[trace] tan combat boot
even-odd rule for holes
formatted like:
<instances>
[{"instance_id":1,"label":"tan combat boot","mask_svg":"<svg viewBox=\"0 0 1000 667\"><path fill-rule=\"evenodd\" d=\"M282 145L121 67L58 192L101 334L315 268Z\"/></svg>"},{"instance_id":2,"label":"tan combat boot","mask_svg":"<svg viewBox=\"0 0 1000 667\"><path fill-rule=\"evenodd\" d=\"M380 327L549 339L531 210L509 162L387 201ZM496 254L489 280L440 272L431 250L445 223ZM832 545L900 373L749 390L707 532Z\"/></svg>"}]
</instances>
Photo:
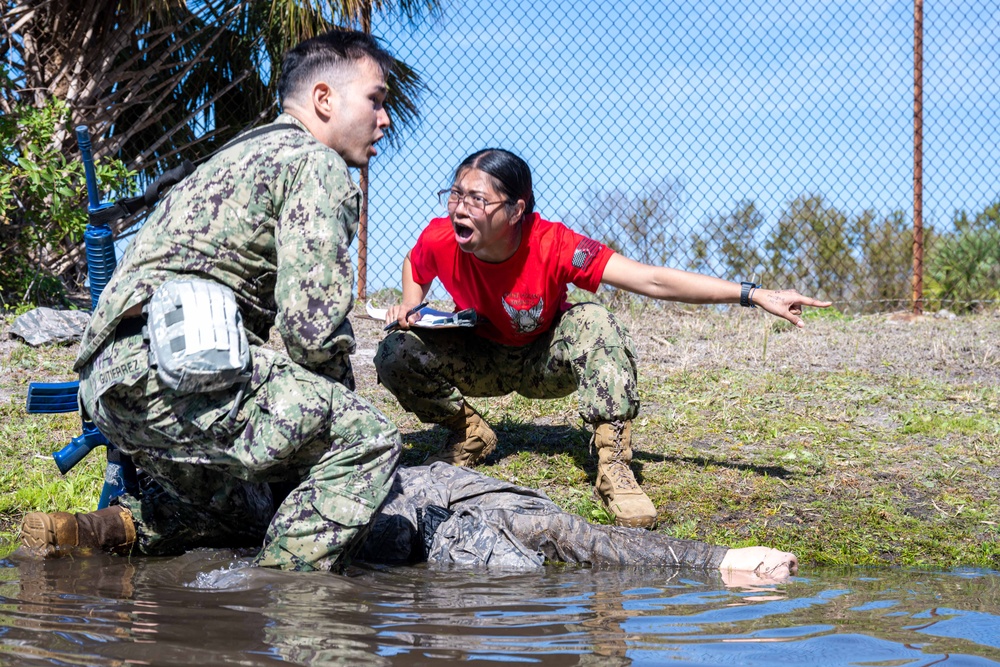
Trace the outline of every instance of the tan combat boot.
<instances>
[{"instance_id":1,"label":"tan combat boot","mask_svg":"<svg viewBox=\"0 0 1000 667\"><path fill-rule=\"evenodd\" d=\"M472 467L492 453L497 444L497 438L493 430L471 406L464 402L460 413L440 424L450 431L448 438L440 450L425 461L428 465L437 461L443 461L458 466Z\"/></svg>"},{"instance_id":2,"label":"tan combat boot","mask_svg":"<svg viewBox=\"0 0 1000 667\"><path fill-rule=\"evenodd\" d=\"M595 492L606 509L614 516L616 525L634 527L652 528L656 521L657 512L652 502L639 485L629 467L632 459L631 438L631 425L629 421L620 422L603 422L596 425L592 442L598 453L598 467Z\"/></svg>"},{"instance_id":3,"label":"tan combat boot","mask_svg":"<svg viewBox=\"0 0 1000 667\"><path fill-rule=\"evenodd\" d=\"M74 514L63 512L48 513L34 512L25 515L21 530L21 542L28 552L44 558L58 557L77 548L92 549L124 555L130 553L135 544L136 532L131 513L122 507L108 507L94 512Z\"/></svg>"}]
</instances>

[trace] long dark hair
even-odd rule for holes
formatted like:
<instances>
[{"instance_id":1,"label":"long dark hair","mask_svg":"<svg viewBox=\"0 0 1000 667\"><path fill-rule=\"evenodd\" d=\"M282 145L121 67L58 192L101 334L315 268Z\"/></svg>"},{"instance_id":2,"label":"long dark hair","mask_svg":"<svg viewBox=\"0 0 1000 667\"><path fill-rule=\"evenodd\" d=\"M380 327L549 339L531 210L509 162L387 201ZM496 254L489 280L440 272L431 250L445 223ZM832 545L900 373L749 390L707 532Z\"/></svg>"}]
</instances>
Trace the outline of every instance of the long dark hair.
<instances>
[{"instance_id":1,"label":"long dark hair","mask_svg":"<svg viewBox=\"0 0 1000 667\"><path fill-rule=\"evenodd\" d=\"M506 205L511 206L520 199L525 201L524 217L534 212L534 199L531 172L526 162L516 155L504 149L489 148L477 152L467 157L456 169L453 180L457 181L465 170L477 169L491 176L499 192L512 203Z\"/></svg>"}]
</instances>

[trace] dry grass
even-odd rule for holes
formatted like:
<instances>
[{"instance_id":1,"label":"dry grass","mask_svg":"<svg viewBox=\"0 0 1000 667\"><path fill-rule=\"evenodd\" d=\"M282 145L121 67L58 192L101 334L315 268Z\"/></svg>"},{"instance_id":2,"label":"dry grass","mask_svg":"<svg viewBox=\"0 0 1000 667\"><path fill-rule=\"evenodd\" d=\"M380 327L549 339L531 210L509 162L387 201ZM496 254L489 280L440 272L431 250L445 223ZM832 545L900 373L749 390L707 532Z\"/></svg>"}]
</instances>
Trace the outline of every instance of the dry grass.
<instances>
[{"instance_id":1,"label":"dry grass","mask_svg":"<svg viewBox=\"0 0 1000 667\"><path fill-rule=\"evenodd\" d=\"M795 550L805 563L1000 566L997 475L1000 471L1000 315L986 314L956 318L911 318L882 315L850 318L831 313L808 313L806 330L797 330L759 311L669 308L632 302L615 307L632 332L638 351L643 409L635 424L636 470L660 512L660 531L736 546L764 543ZM74 348L35 350L13 340L0 342L0 414L4 415L3 451L13 470L0 479L0 519L6 531L27 508L66 509L67 505L88 507L97 495L100 466L95 464L63 481L47 455L61 446L77 426L72 418L26 416L22 408L28 380L66 379ZM561 505L599 522L607 518L589 491L596 470L588 449L589 435L578 418L574 398L540 402L511 396L472 401L499 431L501 443L481 471L545 490ZM400 425L406 447L403 464L418 463L445 435L405 413L376 381L371 361L382 330L378 322L355 319L358 351L354 359L359 391ZM43 493L28 492L28 486L49 488Z\"/></svg>"}]
</instances>

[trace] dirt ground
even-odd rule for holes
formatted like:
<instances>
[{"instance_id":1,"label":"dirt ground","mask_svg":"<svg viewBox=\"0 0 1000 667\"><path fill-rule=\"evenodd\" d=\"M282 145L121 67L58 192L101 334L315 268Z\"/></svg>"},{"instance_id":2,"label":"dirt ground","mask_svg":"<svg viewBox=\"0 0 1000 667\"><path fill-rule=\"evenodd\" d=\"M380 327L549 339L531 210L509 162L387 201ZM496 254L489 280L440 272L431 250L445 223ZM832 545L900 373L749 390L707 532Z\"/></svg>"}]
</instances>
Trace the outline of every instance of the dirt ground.
<instances>
[{"instance_id":1,"label":"dirt ground","mask_svg":"<svg viewBox=\"0 0 1000 667\"><path fill-rule=\"evenodd\" d=\"M1000 379L1000 311L959 317L946 312L917 316L904 312L853 317L809 316L805 329L797 330L758 310L725 309L715 312L702 308L678 308L653 305L615 308L618 315L631 332L640 364L666 369L691 371L726 368L757 369L794 373L803 371L826 372L857 370L875 374L900 375L976 383L997 383ZM352 316L357 342L357 352L352 357L359 386L375 384L374 368L370 361L382 335L381 325L356 313ZM0 366L0 403L11 401L19 383L13 376L25 371L6 364ZM0 343L0 360L9 360L13 351L25 343L6 332L12 319L8 318ZM73 361L76 345L46 347L48 356ZM39 380L73 375L45 362L40 369ZM272 345L280 346L278 339L272 335Z\"/></svg>"},{"instance_id":2,"label":"dirt ground","mask_svg":"<svg viewBox=\"0 0 1000 667\"><path fill-rule=\"evenodd\" d=\"M614 309L632 334L640 364L675 370L734 368L790 372L804 371L823 372L856 370L879 374L905 375L955 381L993 383L1000 381L1000 312L959 317L946 312L916 316L905 312L846 318L809 314L806 328L797 330L761 311L726 307L716 312L703 308L677 308L655 304ZM360 383L372 380L370 359L382 334L381 327L369 319L354 318L358 349L354 360Z\"/></svg>"},{"instance_id":3,"label":"dirt ground","mask_svg":"<svg viewBox=\"0 0 1000 667\"><path fill-rule=\"evenodd\" d=\"M807 563L1000 564L1000 497L994 480L1000 472L1000 313L955 316L945 313L916 317L903 313L845 317L832 312L808 313L805 329L798 330L759 310L664 307L631 303L614 308L631 333L637 350L643 410L634 427L636 474L660 511L660 527L675 535L728 544L767 543L795 550ZM579 419L572 398L530 402L515 396L481 401L501 439L482 472L544 490L563 507L602 521L589 493L596 469L588 448L589 433ZM28 381L69 381L76 345L34 348L0 335L0 406L8 433L33 432L32 451L12 450L51 473L50 452L64 444L65 432L46 440L23 410ZM383 324L353 315L358 352L352 357L359 391L399 426L405 446L403 464L417 463L443 440L443 431L420 423L377 384L372 362ZM0 529L10 529L22 509L15 505L0 513Z\"/></svg>"}]
</instances>

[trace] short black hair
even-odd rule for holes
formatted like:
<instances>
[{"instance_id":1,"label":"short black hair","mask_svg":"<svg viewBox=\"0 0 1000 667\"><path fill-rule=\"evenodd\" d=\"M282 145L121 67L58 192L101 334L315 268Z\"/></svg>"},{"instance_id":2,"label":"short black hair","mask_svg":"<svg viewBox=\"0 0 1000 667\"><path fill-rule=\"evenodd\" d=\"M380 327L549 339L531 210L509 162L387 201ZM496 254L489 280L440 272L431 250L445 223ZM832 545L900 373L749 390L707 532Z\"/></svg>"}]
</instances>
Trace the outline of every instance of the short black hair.
<instances>
[{"instance_id":1,"label":"short black hair","mask_svg":"<svg viewBox=\"0 0 1000 667\"><path fill-rule=\"evenodd\" d=\"M500 193L513 203L520 199L525 201L524 217L534 212L535 201L533 191L531 171L526 161L509 151L497 148L487 148L468 156L456 169L453 180L457 181L463 172L470 168L482 171L492 177Z\"/></svg>"},{"instance_id":2,"label":"short black hair","mask_svg":"<svg viewBox=\"0 0 1000 667\"><path fill-rule=\"evenodd\" d=\"M378 39L366 33L353 30L332 30L321 35L305 40L287 52L284 57L278 84L279 99L282 104L302 87L311 84L321 72L329 68L334 68L346 63L369 58L379 67L383 75L388 77L395 67L395 60L391 53L381 46Z\"/></svg>"}]
</instances>

